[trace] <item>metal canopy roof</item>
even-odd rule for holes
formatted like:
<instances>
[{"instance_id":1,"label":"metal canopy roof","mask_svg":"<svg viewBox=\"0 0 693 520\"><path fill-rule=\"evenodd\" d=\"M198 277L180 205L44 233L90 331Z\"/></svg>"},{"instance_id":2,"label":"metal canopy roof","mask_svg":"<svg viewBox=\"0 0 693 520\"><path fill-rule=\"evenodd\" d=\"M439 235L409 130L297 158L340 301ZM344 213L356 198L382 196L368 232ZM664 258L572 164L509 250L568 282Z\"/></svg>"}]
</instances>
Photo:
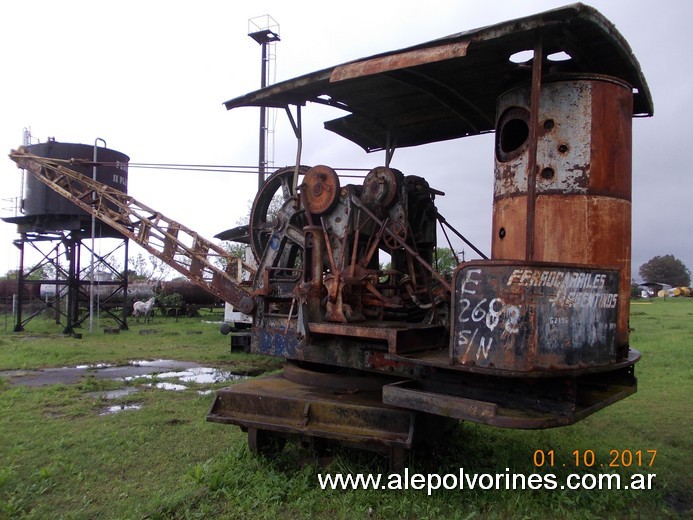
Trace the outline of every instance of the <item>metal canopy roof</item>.
<instances>
[{"instance_id":1,"label":"metal canopy roof","mask_svg":"<svg viewBox=\"0 0 693 520\"><path fill-rule=\"evenodd\" d=\"M632 86L634 93L634 116L651 116L654 110L651 95L639 65L627 42L610 22L594 9L580 3L543 13L453 35L422 44L357 60L285 81L225 102L226 109L247 106L285 107L304 104L309 101L336 106L348 111L349 115L325 123L326 128L356 143L369 152L384 149L388 142L398 148L451 139L494 131L496 99L508 89L531 81L532 61L518 64L508 60L514 53L534 49L536 39L541 38L544 57L563 51L572 58L566 61L543 61L542 82L564 74L606 75L618 78Z\"/></svg>"}]
</instances>

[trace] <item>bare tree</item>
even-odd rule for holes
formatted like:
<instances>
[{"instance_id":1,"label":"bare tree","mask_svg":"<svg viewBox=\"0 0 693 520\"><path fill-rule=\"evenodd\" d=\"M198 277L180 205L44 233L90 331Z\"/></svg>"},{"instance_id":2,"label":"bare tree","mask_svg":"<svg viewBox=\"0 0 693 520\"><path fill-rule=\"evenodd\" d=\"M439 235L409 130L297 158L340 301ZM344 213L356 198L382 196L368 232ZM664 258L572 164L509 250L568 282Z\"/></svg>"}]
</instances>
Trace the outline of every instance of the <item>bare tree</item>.
<instances>
[{"instance_id":1,"label":"bare tree","mask_svg":"<svg viewBox=\"0 0 693 520\"><path fill-rule=\"evenodd\" d=\"M150 254L145 257L142 253L138 253L135 258L130 258L128 262L129 266L129 278L132 280L153 280L157 281L162 280L170 273L171 269L164 261Z\"/></svg>"}]
</instances>

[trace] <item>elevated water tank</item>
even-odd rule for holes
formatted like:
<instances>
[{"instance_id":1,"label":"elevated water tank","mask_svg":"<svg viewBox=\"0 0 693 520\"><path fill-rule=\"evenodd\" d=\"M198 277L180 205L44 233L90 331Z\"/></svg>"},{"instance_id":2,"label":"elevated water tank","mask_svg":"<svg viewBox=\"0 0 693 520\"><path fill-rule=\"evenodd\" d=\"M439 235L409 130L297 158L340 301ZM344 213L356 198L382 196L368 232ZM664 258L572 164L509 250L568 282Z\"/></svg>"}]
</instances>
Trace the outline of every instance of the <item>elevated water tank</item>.
<instances>
[{"instance_id":1,"label":"elevated water tank","mask_svg":"<svg viewBox=\"0 0 693 520\"><path fill-rule=\"evenodd\" d=\"M91 178L93 177L93 166L96 165L96 180L127 194L128 168L129 157L123 153L103 147L96 147L96 163L93 162L95 149L93 145L66 143L51 140L26 147L29 153L48 158L66 160L75 159L74 164L65 165ZM86 212L44 184L32 175L27 175L23 208L24 219L38 222L52 229L88 229L91 223L91 216ZM97 223L101 235L106 234L101 226Z\"/></svg>"}]
</instances>

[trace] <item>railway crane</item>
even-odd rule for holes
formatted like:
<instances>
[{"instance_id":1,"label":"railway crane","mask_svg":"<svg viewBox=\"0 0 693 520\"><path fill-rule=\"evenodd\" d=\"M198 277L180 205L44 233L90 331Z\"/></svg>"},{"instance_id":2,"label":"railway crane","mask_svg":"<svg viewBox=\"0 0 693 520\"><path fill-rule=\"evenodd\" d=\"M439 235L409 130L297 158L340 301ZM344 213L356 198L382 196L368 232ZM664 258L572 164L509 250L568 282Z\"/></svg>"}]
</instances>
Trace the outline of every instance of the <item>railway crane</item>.
<instances>
[{"instance_id":1,"label":"railway crane","mask_svg":"<svg viewBox=\"0 0 693 520\"><path fill-rule=\"evenodd\" d=\"M357 60L275 84L225 102L226 108L267 107L285 109L298 140L297 163L273 173L256 193L247 234L257 263L250 290L240 290L233 279L215 270L211 285L223 288L223 298L253 317L251 351L286 358L284 372L246 381L218 391L206 419L243 428L252 451L272 453L290 436L317 442L335 442L385 452L396 468L415 444L440 438L450 424L463 420L510 428L539 429L569 425L636 392L635 365L641 355L629 345L628 326L630 282L632 118L654 114L648 85L626 40L607 19L591 7L577 4ZM490 257L459 264L449 279L434 270L439 228L462 236L437 209L436 201L441 195L420 173L400 171L391 165L396 149L494 132L493 211ZM346 184L328 163L307 167L299 160L302 147L301 109L310 102L345 110L347 115L325 122L325 128L359 145L367 152L384 152L385 163L372 167L361 184ZM96 212L90 196L102 188L86 184L84 194L75 193L63 168L55 168L51 182ZM146 244L159 214L125 222L139 243ZM108 208L99 204L97 216L112 225L137 213ZM171 222L162 236L163 247L149 251L170 259L177 226ZM12 157L29 170L40 160L17 154ZM269 207L278 196L282 206L275 215ZM514 59L522 51L531 51L529 60ZM447 194L463 202L464 193Z\"/></svg>"}]
</instances>

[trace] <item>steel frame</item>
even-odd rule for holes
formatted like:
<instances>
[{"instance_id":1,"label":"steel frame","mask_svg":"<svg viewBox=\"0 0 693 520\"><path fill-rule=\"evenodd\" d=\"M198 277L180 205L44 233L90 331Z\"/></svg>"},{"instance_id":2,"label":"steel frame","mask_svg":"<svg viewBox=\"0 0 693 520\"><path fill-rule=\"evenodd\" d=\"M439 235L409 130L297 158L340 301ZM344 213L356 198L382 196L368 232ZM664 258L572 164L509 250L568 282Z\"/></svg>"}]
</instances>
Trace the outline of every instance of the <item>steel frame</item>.
<instances>
[{"instance_id":1,"label":"steel frame","mask_svg":"<svg viewBox=\"0 0 693 520\"><path fill-rule=\"evenodd\" d=\"M106 303L122 294L123 303L120 317L109 308L101 309L115 320L121 330L127 330L127 308L126 303L128 282L126 267L121 272L109 261L109 257L124 245L124 266L127 266L128 254L128 239L124 237L114 249L105 255L94 254L98 259L98 265L106 267L115 275L115 280L94 282L89 279L89 268L82 269L80 263L81 251L84 246L91 252L85 236L78 232L58 233L22 232L20 238L13 243L20 250L20 263L17 278L17 296L14 332L23 332L26 324L47 309L54 309L56 324L64 324L63 333L70 334L88 318L89 314L80 313L80 295L88 302L89 296L89 285L112 287L102 302ZM44 300L31 295L26 301L24 296L32 294L25 288L30 285L54 285L56 289L55 296ZM25 250L27 244L42 256L41 260L25 273ZM51 266L55 272L55 279L35 279L28 278L40 268L47 265ZM38 309L31 311L27 318L23 316L23 304L37 302L41 303ZM61 302L64 296L66 300L64 311ZM51 245L50 249L40 246L46 243Z\"/></svg>"}]
</instances>

